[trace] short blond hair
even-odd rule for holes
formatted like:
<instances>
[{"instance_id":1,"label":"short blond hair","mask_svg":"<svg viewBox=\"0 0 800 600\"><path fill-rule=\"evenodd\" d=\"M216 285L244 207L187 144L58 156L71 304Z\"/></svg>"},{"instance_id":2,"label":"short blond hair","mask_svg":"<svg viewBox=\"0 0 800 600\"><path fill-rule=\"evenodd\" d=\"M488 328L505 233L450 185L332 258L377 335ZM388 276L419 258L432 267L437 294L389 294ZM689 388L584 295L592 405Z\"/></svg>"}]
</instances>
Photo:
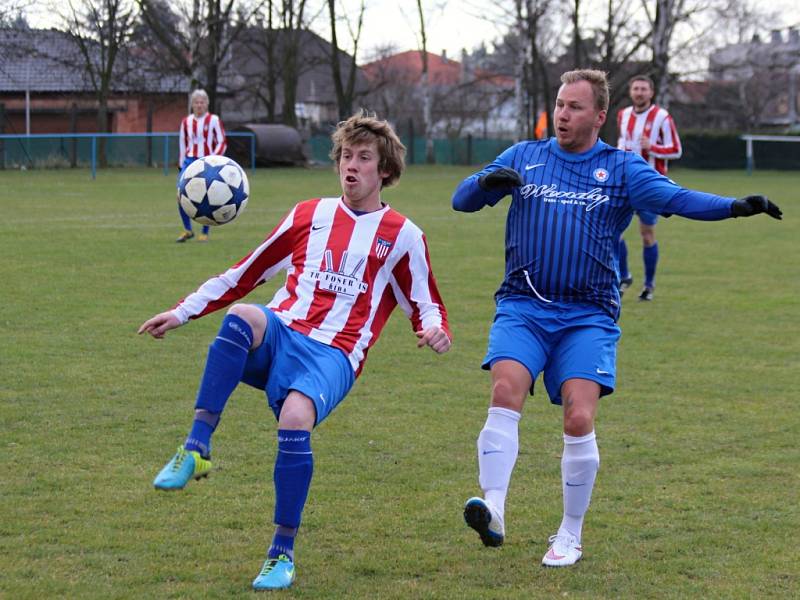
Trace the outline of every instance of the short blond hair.
<instances>
[{"instance_id":1,"label":"short blond hair","mask_svg":"<svg viewBox=\"0 0 800 600\"><path fill-rule=\"evenodd\" d=\"M610 93L607 75L604 71L589 69L579 69L566 72L560 78L562 84L567 84L576 83L580 81L586 81L591 85L595 101L595 104L599 111L608 111Z\"/></svg>"},{"instance_id":2,"label":"short blond hair","mask_svg":"<svg viewBox=\"0 0 800 600\"><path fill-rule=\"evenodd\" d=\"M389 187L398 181L405 167L404 160L406 149L388 121L378 119L374 114L369 114L363 109L346 120L339 123L332 135L333 146L329 156L334 161L334 168L338 172L343 145L355 145L376 142L379 158L378 170L387 174L382 181L382 187Z\"/></svg>"}]
</instances>

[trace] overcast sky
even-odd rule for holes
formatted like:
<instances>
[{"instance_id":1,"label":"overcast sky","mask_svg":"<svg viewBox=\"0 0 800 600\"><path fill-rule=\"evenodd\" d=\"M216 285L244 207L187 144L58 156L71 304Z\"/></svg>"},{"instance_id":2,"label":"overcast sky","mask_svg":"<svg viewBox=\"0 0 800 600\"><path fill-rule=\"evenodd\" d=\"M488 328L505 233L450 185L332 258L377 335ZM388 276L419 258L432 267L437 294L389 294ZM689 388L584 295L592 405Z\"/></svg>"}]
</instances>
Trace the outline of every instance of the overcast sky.
<instances>
[{"instance_id":1,"label":"overcast sky","mask_svg":"<svg viewBox=\"0 0 800 600\"><path fill-rule=\"evenodd\" d=\"M485 14L478 6L492 4L478 0L422 0L426 19L427 48L430 52L440 54L443 49L453 58L458 58L463 47L470 51L485 41L489 43L502 35L497 23L486 19ZM393 43L400 51L418 49L421 43L419 37L420 28L416 2L412 0L366 0L365 24L360 43L359 56L360 61L370 58L371 49ZM351 7L350 14L357 17L360 0L343 0L347 7ZM339 30L340 43L343 47L347 39L347 30L342 26Z\"/></svg>"},{"instance_id":2,"label":"overcast sky","mask_svg":"<svg viewBox=\"0 0 800 600\"><path fill-rule=\"evenodd\" d=\"M484 41L488 44L502 36L502 29L499 24L504 17L492 0L422 0L426 16L427 45L429 51L438 54L445 49L450 57L458 59L462 48L471 50ZM377 46L393 43L400 51L418 49L419 19L415 0L366 0L365 24L359 48L359 63L370 58L370 51ZM769 29L800 26L800 0L769 0L769 8L780 12L780 23L763 23L762 39L768 38ZM357 16L360 0L342 0L352 16ZM346 28L339 27L340 45L345 46L348 39ZM327 12L322 16L327 25Z\"/></svg>"},{"instance_id":3,"label":"overcast sky","mask_svg":"<svg viewBox=\"0 0 800 600\"><path fill-rule=\"evenodd\" d=\"M462 48L471 50L485 41L488 45L501 36L502 30L498 22L502 18L496 3L489 0L422 0L426 17L427 44L429 52L440 54L443 49L453 58L458 59ZM373 56L375 48L392 44L400 51L418 49L420 28L416 0L365 0L367 8L358 59L362 64ZM800 26L800 0L769 0L769 7L780 11L781 23L764 23L764 33L767 37L770 29ZM52 11L46 10L47 0L34 0L31 17L32 24L45 27L54 25ZM316 6L320 8L313 28L324 36L328 36L328 18L325 1L309 1L309 6ZM356 19L361 0L339 0L347 9L349 15ZM351 49L346 27L342 23L337 30L340 44L344 49Z\"/></svg>"}]
</instances>

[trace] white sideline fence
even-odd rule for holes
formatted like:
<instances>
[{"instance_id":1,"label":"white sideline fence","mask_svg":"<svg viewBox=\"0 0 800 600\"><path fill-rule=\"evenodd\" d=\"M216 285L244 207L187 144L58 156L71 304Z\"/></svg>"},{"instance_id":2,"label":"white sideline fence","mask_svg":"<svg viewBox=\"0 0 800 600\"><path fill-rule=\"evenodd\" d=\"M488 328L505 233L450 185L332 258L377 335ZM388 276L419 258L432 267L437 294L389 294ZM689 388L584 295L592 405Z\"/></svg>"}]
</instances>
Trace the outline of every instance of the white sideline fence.
<instances>
[{"instance_id":1,"label":"white sideline fence","mask_svg":"<svg viewBox=\"0 0 800 600\"><path fill-rule=\"evenodd\" d=\"M748 175L752 174L755 167L755 162L753 146L753 141L778 142L800 142L800 136L757 135L753 135L747 134L739 137L746 142L746 169Z\"/></svg>"}]
</instances>

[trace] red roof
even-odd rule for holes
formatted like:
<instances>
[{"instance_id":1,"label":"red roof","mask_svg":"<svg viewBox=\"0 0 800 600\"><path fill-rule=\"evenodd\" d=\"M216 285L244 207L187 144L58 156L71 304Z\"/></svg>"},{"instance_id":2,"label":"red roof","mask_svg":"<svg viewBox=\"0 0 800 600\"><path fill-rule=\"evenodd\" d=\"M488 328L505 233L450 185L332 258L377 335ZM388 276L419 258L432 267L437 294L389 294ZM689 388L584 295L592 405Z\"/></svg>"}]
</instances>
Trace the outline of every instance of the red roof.
<instances>
[{"instance_id":1,"label":"red roof","mask_svg":"<svg viewBox=\"0 0 800 600\"><path fill-rule=\"evenodd\" d=\"M391 80L414 84L420 81L422 74L422 52L415 50L411 50L383 58L364 65L362 68L368 80L375 82ZM461 62L428 52L427 56L428 64L429 82L434 85L447 85L454 86L463 82L463 66ZM471 75L471 79L479 79L498 87L513 87L514 82L513 78L488 72L482 69L476 69Z\"/></svg>"},{"instance_id":2,"label":"red roof","mask_svg":"<svg viewBox=\"0 0 800 600\"><path fill-rule=\"evenodd\" d=\"M412 50L393 55L367 64L362 67L367 78L372 81L391 79L400 79L408 83L415 83L420 80L422 73L422 55L420 51ZM438 55L428 52L427 57L428 63L429 83L440 85L457 85L461 80L462 66L460 62L448 59Z\"/></svg>"}]
</instances>

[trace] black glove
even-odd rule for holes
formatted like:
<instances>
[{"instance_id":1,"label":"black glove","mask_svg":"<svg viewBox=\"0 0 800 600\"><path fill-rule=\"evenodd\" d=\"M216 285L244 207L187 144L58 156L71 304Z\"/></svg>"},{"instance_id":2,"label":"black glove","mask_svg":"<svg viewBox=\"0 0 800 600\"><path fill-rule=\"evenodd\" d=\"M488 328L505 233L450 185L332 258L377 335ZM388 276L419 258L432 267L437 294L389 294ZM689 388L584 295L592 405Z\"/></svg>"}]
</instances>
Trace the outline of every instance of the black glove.
<instances>
[{"instance_id":1,"label":"black glove","mask_svg":"<svg viewBox=\"0 0 800 600\"><path fill-rule=\"evenodd\" d=\"M502 167L492 172L481 176L478 180L478 184L481 189L485 191L510 191L515 187L523 185L522 179L518 172L513 169L505 167Z\"/></svg>"},{"instance_id":2,"label":"black glove","mask_svg":"<svg viewBox=\"0 0 800 600\"><path fill-rule=\"evenodd\" d=\"M731 213L733 217L747 217L764 212L774 219L782 220L782 212L779 207L772 202L767 197L760 195L751 195L735 200L731 208Z\"/></svg>"}]
</instances>

